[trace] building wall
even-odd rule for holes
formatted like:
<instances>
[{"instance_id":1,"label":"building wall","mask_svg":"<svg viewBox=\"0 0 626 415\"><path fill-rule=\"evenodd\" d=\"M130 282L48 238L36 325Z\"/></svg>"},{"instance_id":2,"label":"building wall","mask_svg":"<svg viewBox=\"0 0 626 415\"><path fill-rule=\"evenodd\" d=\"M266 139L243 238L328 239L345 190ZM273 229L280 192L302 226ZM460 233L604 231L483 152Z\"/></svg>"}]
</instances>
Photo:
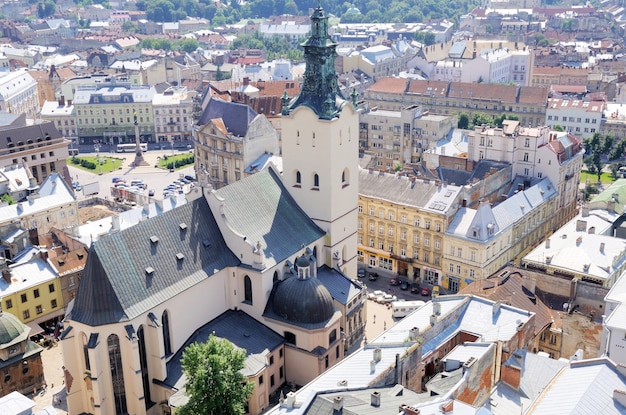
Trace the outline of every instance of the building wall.
<instances>
[{"instance_id":1,"label":"building wall","mask_svg":"<svg viewBox=\"0 0 626 415\"><path fill-rule=\"evenodd\" d=\"M13 307L4 309L17 317L25 324L29 322L43 318L47 315L63 309L64 305L63 301L62 292L58 279L53 279L6 296L2 299L5 307L11 300ZM23 297L26 301L21 301Z\"/></svg>"},{"instance_id":2,"label":"building wall","mask_svg":"<svg viewBox=\"0 0 626 415\"><path fill-rule=\"evenodd\" d=\"M0 383L0 395L5 396L14 391L27 395L41 389L45 383L43 364L41 358L41 349L37 352L28 356L23 356L26 348L26 341L19 344L9 347L6 355L3 354L0 363L0 369L3 377ZM16 357L21 354L23 357L6 364L6 360Z\"/></svg>"},{"instance_id":3,"label":"building wall","mask_svg":"<svg viewBox=\"0 0 626 415\"><path fill-rule=\"evenodd\" d=\"M337 257L342 270L348 276L355 276L357 269L357 231L358 178L359 114L350 103L346 103L338 117L331 120L322 120L308 108L298 107L288 116L284 116L282 123L283 181L298 204L327 234L324 252L326 256L320 260L330 266L335 266L330 255ZM319 179L319 186L314 181L316 173Z\"/></svg>"},{"instance_id":4,"label":"building wall","mask_svg":"<svg viewBox=\"0 0 626 415\"><path fill-rule=\"evenodd\" d=\"M434 213L427 210L414 207L407 207L393 201L376 199L359 194L358 238L359 242L358 249L359 261L370 266L384 268L412 278L416 282L427 281L433 284L440 284L441 279L441 260L444 244L443 240L448 221L444 215Z\"/></svg>"}]
</instances>

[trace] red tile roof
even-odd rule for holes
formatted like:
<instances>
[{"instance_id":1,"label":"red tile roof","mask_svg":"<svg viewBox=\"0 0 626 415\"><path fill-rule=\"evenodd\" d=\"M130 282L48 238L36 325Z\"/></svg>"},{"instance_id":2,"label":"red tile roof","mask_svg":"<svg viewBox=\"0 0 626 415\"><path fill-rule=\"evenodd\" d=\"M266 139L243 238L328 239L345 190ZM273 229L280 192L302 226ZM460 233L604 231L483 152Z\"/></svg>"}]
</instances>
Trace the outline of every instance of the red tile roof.
<instances>
[{"instance_id":1,"label":"red tile roof","mask_svg":"<svg viewBox=\"0 0 626 415\"><path fill-rule=\"evenodd\" d=\"M399 93L403 93L406 91L407 83L407 79L399 78L390 78L382 78L368 88L367 89L368 92L376 92Z\"/></svg>"},{"instance_id":2,"label":"red tile roof","mask_svg":"<svg viewBox=\"0 0 626 415\"><path fill-rule=\"evenodd\" d=\"M448 82L444 81L430 81L414 80L410 80L407 90L407 93L423 95L427 95L446 96L448 88Z\"/></svg>"},{"instance_id":3,"label":"red tile roof","mask_svg":"<svg viewBox=\"0 0 626 415\"><path fill-rule=\"evenodd\" d=\"M531 86L525 86L521 87L520 86L518 102L521 104L530 104L545 105L548 98L548 94L549 90L545 87Z\"/></svg>"}]
</instances>

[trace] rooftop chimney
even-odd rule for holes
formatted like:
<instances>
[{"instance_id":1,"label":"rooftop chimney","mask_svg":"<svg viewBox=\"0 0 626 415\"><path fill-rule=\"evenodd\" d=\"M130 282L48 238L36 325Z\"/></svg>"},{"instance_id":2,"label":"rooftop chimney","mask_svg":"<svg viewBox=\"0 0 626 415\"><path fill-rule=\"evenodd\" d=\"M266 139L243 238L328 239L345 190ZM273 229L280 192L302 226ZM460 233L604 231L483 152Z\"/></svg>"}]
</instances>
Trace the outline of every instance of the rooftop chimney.
<instances>
[{"instance_id":1,"label":"rooftop chimney","mask_svg":"<svg viewBox=\"0 0 626 415\"><path fill-rule=\"evenodd\" d=\"M435 301L433 298L432 302L433 308L433 314L437 316L441 314L441 305L439 301Z\"/></svg>"},{"instance_id":2,"label":"rooftop chimney","mask_svg":"<svg viewBox=\"0 0 626 415\"><path fill-rule=\"evenodd\" d=\"M435 314L431 314L430 318L430 322L431 326L434 326L436 324L437 320L437 316Z\"/></svg>"},{"instance_id":3,"label":"rooftop chimney","mask_svg":"<svg viewBox=\"0 0 626 415\"><path fill-rule=\"evenodd\" d=\"M371 395L371 406L378 407L380 406L380 401L381 397L379 392L378 391L374 391Z\"/></svg>"},{"instance_id":4,"label":"rooftop chimney","mask_svg":"<svg viewBox=\"0 0 626 415\"><path fill-rule=\"evenodd\" d=\"M404 408L404 414L407 415L420 415L420 411L419 409L412 406L409 406Z\"/></svg>"},{"instance_id":5,"label":"rooftop chimney","mask_svg":"<svg viewBox=\"0 0 626 415\"><path fill-rule=\"evenodd\" d=\"M547 238L545 241L545 247L546 249L550 249L550 238Z\"/></svg>"},{"instance_id":6,"label":"rooftop chimney","mask_svg":"<svg viewBox=\"0 0 626 415\"><path fill-rule=\"evenodd\" d=\"M493 304L492 311L492 315L495 316L497 315L500 310L501 306L501 303L498 301Z\"/></svg>"},{"instance_id":7,"label":"rooftop chimney","mask_svg":"<svg viewBox=\"0 0 626 415\"><path fill-rule=\"evenodd\" d=\"M373 360L376 362L380 362L382 357L382 349L380 348L375 348L373 352Z\"/></svg>"},{"instance_id":8,"label":"rooftop chimney","mask_svg":"<svg viewBox=\"0 0 626 415\"><path fill-rule=\"evenodd\" d=\"M604 253L605 244L606 243L602 242L600 244L600 252L603 253Z\"/></svg>"},{"instance_id":9,"label":"rooftop chimney","mask_svg":"<svg viewBox=\"0 0 626 415\"><path fill-rule=\"evenodd\" d=\"M613 399L622 406L626 406L626 391L621 390L617 389L614 389L613 394Z\"/></svg>"},{"instance_id":10,"label":"rooftop chimney","mask_svg":"<svg viewBox=\"0 0 626 415\"><path fill-rule=\"evenodd\" d=\"M62 94L58 102L59 107L60 106L65 106L65 98Z\"/></svg>"},{"instance_id":11,"label":"rooftop chimney","mask_svg":"<svg viewBox=\"0 0 626 415\"><path fill-rule=\"evenodd\" d=\"M454 408L454 400L451 399L445 402L440 406L440 410L444 413L448 413L453 412Z\"/></svg>"},{"instance_id":12,"label":"rooftop chimney","mask_svg":"<svg viewBox=\"0 0 626 415\"><path fill-rule=\"evenodd\" d=\"M410 329L409 334L409 339L412 340L416 340L416 339L419 334L419 329L418 327L414 327Z\"/></svg>"},{"instance_id":13,"label":"rooftop chimney","mask_svg":"<svg viewBox=\"0 0 626 415\"><path fill-rule=\"evenodd\" d=\"M2 269L2 276L5 281L9 284L11 284L11 272L8 268L6 269Z\"/></svg>"},{"instance_id":14,"label":"rooftop chimney","mask_svg":"<svg viewBox=\"0 0 626 415\"><path fill-rule=\"evenodd\" d=\"M335 396L333 400L333 413L336 414L341 414L343 409L343 397L341 396Z\"/></svg>"}]
</instances>

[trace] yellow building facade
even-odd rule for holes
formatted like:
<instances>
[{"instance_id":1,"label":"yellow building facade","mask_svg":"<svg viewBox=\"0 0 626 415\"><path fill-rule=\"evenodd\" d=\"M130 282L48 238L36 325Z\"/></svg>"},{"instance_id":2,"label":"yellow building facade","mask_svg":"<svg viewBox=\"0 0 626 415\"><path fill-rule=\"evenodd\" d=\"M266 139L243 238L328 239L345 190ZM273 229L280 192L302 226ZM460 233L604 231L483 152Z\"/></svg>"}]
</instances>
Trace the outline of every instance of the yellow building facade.
<instances>
[{"instance_id":1,"label":"yellow building facade","mask_svg":"<svg viewBox=\"0 0 626 415\"><path fill-rule=\"evenodd\" d=\"M409 277L415 282L441 283L443 246L444 233L459 205L461 187L448 185L432 180L419 180L387 174L363 170L360 174L359 186L358 227L358 253L359 261L371 267L380 268Z\"/></svg>"}]
</instances>

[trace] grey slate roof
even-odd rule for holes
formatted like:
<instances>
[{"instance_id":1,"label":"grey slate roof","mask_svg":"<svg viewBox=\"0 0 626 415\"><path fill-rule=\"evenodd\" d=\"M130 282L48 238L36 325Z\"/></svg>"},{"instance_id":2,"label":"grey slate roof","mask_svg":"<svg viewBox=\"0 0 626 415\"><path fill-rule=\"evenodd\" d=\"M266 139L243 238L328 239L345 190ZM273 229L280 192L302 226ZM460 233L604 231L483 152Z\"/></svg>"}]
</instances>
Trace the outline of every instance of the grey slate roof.
<instances>
[{"instance_id":1,"label":"grey slate roof","mask_svg":"<svg viewBox=\"0 0 626 415\"><path fill-rule=\"evenodd\" d=\"M211 97L203 111L197 124L201 126L207 124L211 120L221 118L229 132L238 137L243 137L247 134L248 127L258 114L251 108L248 105L234 102L228 102L217 98Z\"/></svg>"},{"instance_id":2,"label":"grey slate roof","mask_svg":"<svg viewBox=\"0 0 626 415\"><path fill-rule=\"evenodd\" d=\"M265 365L265 355L279 348L284 342L283 337L254 319L242 311L228 310L196 331L175 354L167 364L167 376L163 383L179 389L184 386L184 381L181 362L183 352L190 344L206 342L211 334L229 341L239 348L246 350L247 356L242 373L247 376L257 374Z\"/></svg>"},{"instance_id":3,"label":"grey slate roof","mask_svg":"<svg viewBox=\"0 0 626 415\"><path fill-rule=\"evenodd\" d=\"M0 128L0 149L7 149L9 141L6 137L10 137L11 141L10 142L16 146L19 141L23 141L25 146L27 144L27 140L32 140L36 144L39 138L44 142L48 139L57 139L63 137L52 122L43 122L38 124L23 126L8 126L4 128Z\"/></svg>"},{"instance_id":4,"label":"grey slate roof","mask_svg":"<svg viewBox=\"0 0 626 415\"><path fill-rule=\"evenodd\" d=\"M281 179L273 169L269 168L239 181L235 182L216 191L217 195L225 200L224 213L229 225L236 231L245 236L253 244L260 242L264 252L266 267L270 267L297 253L303 245L307 245L324 236L325 232L314 223L298 205L283 185Z\"/></svg>"},{"instance_id":5,"label":"grey slate roof","mask_svg":"<svg viewBox=\"0 0 626 415\"><path fill-rule=\"evenodd\" d=\"M366 170L359 170L359 193L363 196L386 200L409 206L418 207L424 207L437 190L437 186L434 180L428 180L416 179L413 183L407 177L384 173L373 172Z\"/></svg>"},{"instance_id":6,"label":"grey slate roof","mask_svg":"<svg viewBox=\"0 0 626 415\"><path fill-rule=\"evenodd\" d=\"M226 267L239 265L239 261L226 245L205 199L200 198L161 215L142 222L131 228L102 238L92 244L79 289L69 319L93 326L116 323L130 320L146 312ZM150 242L153 236L158 238L158 242ZM178 253L184 255L183 259L176 259ZM181 229L181 223L186 224L186 230ZM152 273L147 272L149 267L153 269Z\"/></svg>"},{"instance_id":7,"label":"grey slate roof","mask_svg":"<svg viewBox=\"0 0 626 415\"><path fill-rule=\"evenodd\" d=\"M323 265L317 269L317 277L329 291L334 300L341 304L346 305L354 298L360 294L363 289L343 274L339 272L335 269L331 268L326 265Z\"/></svg>"}]
</instances>

